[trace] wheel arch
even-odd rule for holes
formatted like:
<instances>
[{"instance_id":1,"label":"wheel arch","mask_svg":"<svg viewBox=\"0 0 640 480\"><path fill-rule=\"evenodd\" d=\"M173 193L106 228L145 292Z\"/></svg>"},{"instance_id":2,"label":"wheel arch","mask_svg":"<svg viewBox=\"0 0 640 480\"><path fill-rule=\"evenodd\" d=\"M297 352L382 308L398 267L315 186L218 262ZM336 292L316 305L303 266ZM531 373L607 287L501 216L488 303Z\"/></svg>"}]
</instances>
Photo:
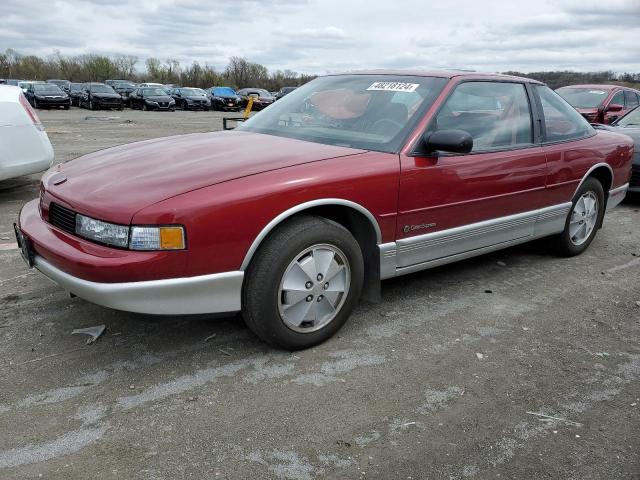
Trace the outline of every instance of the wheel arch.
<instances>
[{"instance_id":1,"label":"wheel arch","mask_svg":"<svg viewBox=\"0 0 640 480\"><path fill-rule=\"evenodd\" d=\"M362 252L364 261L364 283L362 293L362 298L371 301L380 301L380 261L378 245L382 242L382 234L378 223L372 213L360 204L344 199L332 199L316 200L300 204L281 213L271 220L260 232L251 245L239 269L245 271L249 266L253 257L263 242L273 230L284 222L298 215L316 215L334 221L347 229L357 240Z\"/></svg>"},{"instance_id":2,"label":"wheel arch","mask_svg":"<svg viewBox=\"0 0 640 480\"><path fill-rule=\"evenodd\" d=\"M603 210L606 212L609 193L613 185L614 176L612 167L607 163L598 163L590 168L583 177L575 191L574 198L583 184L588 178L594 178L600 182L603 188L604 194L604 201ZM598 229L602 228L604 218L603 214L597 227Z\"/></svg>"},{"instance_id":3,"label":"wheel arch","mask_svg":"<svg viewBox=\"0 0 640 480\"><path fill-rule=\"evenodd\" d=\"M582 185L588 178L593 177L597 179L602 184L605 195L605 203L606 201L606 197L613 184L613 180L614 176L612 167L606 163L599 163L592 166L585 174L574 192L574 197Z\"/></svg>"}]
</instances>

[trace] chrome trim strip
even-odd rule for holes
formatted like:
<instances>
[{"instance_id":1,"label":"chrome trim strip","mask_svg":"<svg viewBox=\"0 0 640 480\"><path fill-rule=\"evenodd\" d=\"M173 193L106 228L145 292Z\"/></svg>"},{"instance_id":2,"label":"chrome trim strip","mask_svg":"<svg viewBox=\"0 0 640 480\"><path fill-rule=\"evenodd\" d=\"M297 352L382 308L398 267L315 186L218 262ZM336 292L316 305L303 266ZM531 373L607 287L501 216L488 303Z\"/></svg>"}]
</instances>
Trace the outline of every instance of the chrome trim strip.
<instances>
[{"instance_id":1,"label":"chrome trim strip","mask_svg":"<svg viewBox=\"0 0 640 480\"><path fill-rule=\"evenodd\" d=\"M565 203L543 208L539 210L534 228L533 238L538 238L562 232L565 227L567 217L572 207L572 202L567 202Z\"/></svg>"},{"instance_id":2,"label":"chrome trim strip","mask_svg":"<svg viewBox=\"0 0 640 480\"><path fill-rule=\"evenodd\" d=\"M397 240L397 267L402 268L473 250L508 241L513 239L532 236L538 211L536 210L479 222L449 229Z\"/></svg>"},{"instance_id":3,"label":"chrome trim strip","mask_svg":"<svg viewBox=\"0 0 640 480\"><path fill-rule=\"evenodd\" d=\"M234 312L241 310L241 295L244 272L236 271L192 277L123 283L97 283L75 277L57 268L36 254L34 261L35 267L47 277L68 291L90 302L107 307L125 311L150 314L193 314Z\"/></svg>"},{"instance_id":4,"label":"chrome trim strip","mask_svg":"<svg viewBox=\"0 0 640 480\"><path fill-rule=\"evenodd\" d=\"M406 274L439 266L455 262L487 253L530 241L535 237L523 237L512 240L464 252L409 266L396 269L396 276L400 276Z\"/></svg>"},{"instance_id":5,"label":"chrome trim strip","mask_svg":"<svg viewBox=\"0 0 640 480\"><path fill-rule=\"evenodd\" d=\"M629 183L625 184L609 191L609 195L607 203L606 212L614 208L622 202L626 196L629 189Z\"/></svg>"},{"instance_id":6,"label":"chrome trim strip","mask_svg":"<svg viewBox=\"0 0 640 480\"><path fill-rule=\"evenodd\" d=\"M603 166L607 168L610 171L612 182L614 178L614 173L612 168L609 164L602 162L595 165L594 165L587 171L578 185L572 197L576 195L579 189L584 182L591 173L596 169Z\"/></svg>"},{"instance_id":7,"label":"chrome trim strip","mask_svg":"<svg viewBox=\"0 0 640 480\"><path fill-rule=\"evenodd\" d=\"M273 219L265 226L254 240L245 257L240 268L243 272L247 268L253 256L261 243L271 230L288 217L307 209L319 206L335 205L346 206L352 208L365 215L371 223L374 228L376 233L377 243L380 244L382 240L381 230L377 221L372 213L361 205L351 201L343 199L329 198L325 199L319 199L303 203L289 209L281 213Z\"/></svg>"},{"instance_id":8,"label":"chrome trim strip","mask_svg":"<svg viewBox=\"0 0 640 480\"><path fill-rule=\"evenodd\" d=\"M380 265L381 279L388 278L449 263L561 232L565 226L567 216L572 206L571 202L560 204L535 210L498 218L404 239L380 245Z\"/></svg>"},{"instance_id":9,"label":"chrome trim strip","mask_svg":"<svg viewBox=\"0 0 640 480\"><path fill-rule=\"evenodd\" d=\"M379 245L380 255L380 276L381 280L388 278L394 277L396 274L396 242L390 242L383 244Z\"/></svg>"}]
</instances>

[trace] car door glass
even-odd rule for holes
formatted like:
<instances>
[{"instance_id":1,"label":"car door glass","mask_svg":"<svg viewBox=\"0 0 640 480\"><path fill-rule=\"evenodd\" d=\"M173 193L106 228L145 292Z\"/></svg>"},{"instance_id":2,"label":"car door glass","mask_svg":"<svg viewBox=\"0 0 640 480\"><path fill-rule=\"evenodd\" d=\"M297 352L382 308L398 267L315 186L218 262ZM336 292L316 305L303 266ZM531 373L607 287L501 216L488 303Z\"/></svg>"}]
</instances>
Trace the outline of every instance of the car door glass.
<instances>
[{"instance_id":1,"label":"car door glass","mask_svg":"<svg viewBox=\"0 0 640 480\"><path fill-rule=\"evenodd\" d=\"M625 91L624 94L625 94L626 108L631 109L636 107L639 103L638 97L635 92L629 91Z\"/></svg>"},{"instance_id":2,"label":"car door glass","mask_svg":"<svg viewBox=\"0 0 640 480\"><path fill-rule=\"evenodd\" d=\"M543 110L545 130L545 141L549 142L562 141L585 137L593 133L593 129L587 121L557 93L545 86L541 85L534 86L540 98Z\"/></svg>"},{"instance_id":3,"label":"car door glass","mask_svg":"<svg viewBox=\"0 0 640 480\"><path fill-rule=\"evenodd\" d=\"M504 82L465 82L457 87L453 94L449 97L437 115L435 125L437 130L459 129L468 132L473 138L473 152L494 149L528 145L533 143L532 122L528 98L523 84Z\"/></svg>"},{"instance_id":4,"label":"car door glass","mask_svg":"<svg viewBox=\"0 0 640 480\"><path fill-rule=\"evenodd\" d=\"M618 91L620 92L617 92L609 103L609 105L615 104L619 105L624 106L624 92L622 91Z\"/></svg>"}]
</instances>

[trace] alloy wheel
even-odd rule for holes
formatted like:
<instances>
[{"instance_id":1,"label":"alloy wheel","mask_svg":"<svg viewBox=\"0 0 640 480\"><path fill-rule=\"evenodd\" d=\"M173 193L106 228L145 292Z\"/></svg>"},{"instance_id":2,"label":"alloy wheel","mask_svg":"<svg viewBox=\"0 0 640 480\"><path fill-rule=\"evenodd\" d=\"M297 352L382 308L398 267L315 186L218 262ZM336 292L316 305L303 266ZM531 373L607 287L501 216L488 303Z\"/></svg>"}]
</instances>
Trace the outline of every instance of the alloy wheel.
<instances>
[{"instance_id":1,"label":"alloy wheel","mask_svg":"<svg viewBox=\"0 0 640 480\"><path fill-rule=\"evenodd\" d=\"M349 263L345 254L335 246L327 244L318 244L305 249L289 263L282 278L278 291L278 307L281 318L287 327L297 332L303 333L314 332L324 327L336 317L344 303L349 291L351 276L351 271Z\"/></svg>"},{"instance_id":2,"label":"alloy wheel","mask_svg":"<svg viewBox=\"0 0 640 480\"><path fill-rule=\"evenodd\" d=\"M569 237L572 243L577 246L581 245L588 240L596 225L598 214L598 199L594 192L588 191L581 196L576 203L572 211L569 226Z\"/></svg>"}]
</instances>

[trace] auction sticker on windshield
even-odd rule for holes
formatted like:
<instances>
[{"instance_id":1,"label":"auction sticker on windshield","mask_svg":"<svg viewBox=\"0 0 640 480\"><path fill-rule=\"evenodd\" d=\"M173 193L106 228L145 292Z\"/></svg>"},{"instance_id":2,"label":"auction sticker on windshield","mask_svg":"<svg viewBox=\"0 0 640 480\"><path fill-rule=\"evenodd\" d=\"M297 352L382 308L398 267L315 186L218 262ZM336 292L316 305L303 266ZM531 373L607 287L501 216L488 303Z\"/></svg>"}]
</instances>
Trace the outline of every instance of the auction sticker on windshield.
<instances>
[{"instance_id":1,"label":"auction sticker on windshield","mask_svg":"<svg viewBox=\"0 0 640 480\"><path fill-rule=\"evenodd\" d=\"M368 90L379 91L409 92L414 92L419 85L419 84L408 83L394 82L376 82L366 89Z\"/></svg>"}]
</instances>

